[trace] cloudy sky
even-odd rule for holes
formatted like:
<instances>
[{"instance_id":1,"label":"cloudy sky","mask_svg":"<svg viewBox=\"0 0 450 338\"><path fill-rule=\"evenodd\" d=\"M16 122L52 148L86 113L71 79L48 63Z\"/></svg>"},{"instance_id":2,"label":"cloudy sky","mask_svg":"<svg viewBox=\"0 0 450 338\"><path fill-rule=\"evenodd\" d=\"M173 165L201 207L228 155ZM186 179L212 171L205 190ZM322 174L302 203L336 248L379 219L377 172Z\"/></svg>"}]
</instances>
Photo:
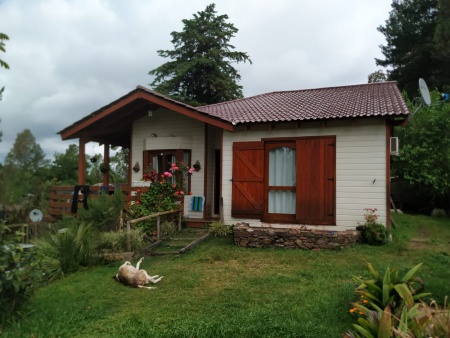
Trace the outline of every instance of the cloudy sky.
<instances>
[{"instance_id":1,"label":"cloudy sky","mask_svg":"<svg viewBox=\"0 0 450 338\"><path fill-rule=\"evenodd\" d=\"M183 30L181 19L191 19L194 13L204 10L208 4L215 2L218 14L226 14L239 31L231 42L237 50L247 52L254 64L237 64L245 97L273 91L303 89L367 83L367 75L377 70L374 58L382 58L379 45L385 43L384 36L375 29L384 23L390 13L392 0L215 0L51 0L0 0L0 32L7 34L11 40L6 41L6 53L1 53L0 58L9 64L10 70L0 69L0 87L6 87L0 106L0 129L3 133L0 151L0 163L12 147L17 134L28 127L50 159L57 152L63 153L71 142L61 140L57 132L76 121L134 89L138 85L148 86L153 81L147 72L167 61L156 54L158 49L172 49L170 32ZM88 153L101 152L93 144L86 148Z\"/></svg>"}]
</instances>

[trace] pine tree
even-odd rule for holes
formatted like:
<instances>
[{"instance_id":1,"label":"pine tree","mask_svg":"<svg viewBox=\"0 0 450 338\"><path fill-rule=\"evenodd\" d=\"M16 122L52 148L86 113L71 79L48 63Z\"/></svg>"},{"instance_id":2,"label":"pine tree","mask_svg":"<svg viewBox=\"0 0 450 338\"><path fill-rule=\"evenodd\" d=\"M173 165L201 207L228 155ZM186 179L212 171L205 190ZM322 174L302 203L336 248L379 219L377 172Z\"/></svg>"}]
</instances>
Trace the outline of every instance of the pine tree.
<instances>
[{"instance_id":1,"label":"pine tree","mask_svg":"<svg viewBox=\"0 0 450 338\"><path fill-rule=\"evenodd\" d=\"M242 87L236 83L241 79L238 72L231 63L252 62L246 52L234 51L235 47L228 42L239 30L231 23L226 22L228 15L216 15L215 4L209 4L205 10L193 15L194 19L182 20L184 27L182 32L172 32L172 42L174 46L174 50L157 50L160 56L171 60L148 73L155 76L154 81L150 84L154 90L178 100L195 106L222 102L242 97Z\"/></svg>"},{"instance_id":2,"label":"pine tree","mask_svg":"<svg viewBox=\"0 0 450 338\"><path fill-rule=\"evenodd\" d=\"M429 87L442 89L443 85L448 84L449 79L448 68L442 58L437 57L436 48L434 37L437 25L438 9L439 0L393 0L392 9L384 26L379 26L378 30L385 36L387 44L380 47L385 59L375 59L378 66L387 67L388 80L396 80L402 90L406 90L410 98L417 96L418 90L417 80L424 77Z\"/></svg>"}]
</instances>

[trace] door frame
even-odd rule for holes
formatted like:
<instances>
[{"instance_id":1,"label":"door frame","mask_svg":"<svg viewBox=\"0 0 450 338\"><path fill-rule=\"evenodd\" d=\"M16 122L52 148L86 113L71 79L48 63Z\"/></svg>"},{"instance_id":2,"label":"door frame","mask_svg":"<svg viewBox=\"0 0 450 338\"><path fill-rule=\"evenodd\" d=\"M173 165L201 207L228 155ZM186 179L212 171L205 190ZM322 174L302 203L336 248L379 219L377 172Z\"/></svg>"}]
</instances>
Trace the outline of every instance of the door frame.
<instances>
[{"instance_id":1,"label":"door frame","mask_svg":"<svg viewBox=\"0 0 450 338\"><path fill-rule=\"evenodd\" d=\"M266 138L262 139L264 146L264 173L264 204L262 221L274 223L274 222L285 223L307 224L316 225L336 225L336 135L324 135L322 136L292 137L272 138ZM330 139L331 143L326 146L334 146L333 158L329 159L333 172L333 189L328 192L332 195L327 197L330 209L332 209L332 220L328 222L302 222L299 213L299 203L302 203L299 199L301 182L299 182L299 176L298 160L300 156L298 149L300 140L313 140L315 139ZM288 144L293 143L296 150L296 170L297 174L296 181L296 214L269 214L268 210L269 174L269 157L266 145L277 144Z\"/></svg>"}]
</instances>

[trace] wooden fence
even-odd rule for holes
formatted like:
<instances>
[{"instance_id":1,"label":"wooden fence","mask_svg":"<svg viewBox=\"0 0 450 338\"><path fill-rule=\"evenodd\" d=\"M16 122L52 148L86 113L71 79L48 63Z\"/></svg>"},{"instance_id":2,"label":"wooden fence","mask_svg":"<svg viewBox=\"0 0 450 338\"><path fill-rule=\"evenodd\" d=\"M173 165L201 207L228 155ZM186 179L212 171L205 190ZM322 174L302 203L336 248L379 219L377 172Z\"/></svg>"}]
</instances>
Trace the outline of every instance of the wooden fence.
<instances>
[{"instance_id":1,"label":"wooden fence","mask_svg":"<svg viewBox=\"0 0 450 338\"><path fill-rule=\"evenodd\" d=\"M157 242L159 242L161 238L160 220L160 216L161 216L173 213L179 213L178 222L178 228L179 232L181 230L182 208L179 208L179 209L161 212L141 217L136 219L126 221L127 233L127 251L131 251L130 235L131 229L131 225L139 222L142 221L154 218L158 219L157 220L157 227L156 231L157 235Z\"/></svg>"},{"instance_id":2,"label":"wooden fence","mask_svg":"<svg viewBox=\"0 0 450 338\"><path fill-rule=\"evenodd\" d=\"M122 193L124 198L125 204L135 201L137 195L141 193L148 192L149 187L114 186L79 186L79 191L75 186L54 186L50 187L49 202L49 207L46 216L46 221L55 221L64 215L71 216L77 215L72 210L75 191L78 190L78 192L75 196L77 197L76 208L83 208L84 199L88 196L88 199L98 198L102 192L112 195L118 191ZM88 194L85 194L85 189L88 189Z\"/></svg>"}]
</instances>

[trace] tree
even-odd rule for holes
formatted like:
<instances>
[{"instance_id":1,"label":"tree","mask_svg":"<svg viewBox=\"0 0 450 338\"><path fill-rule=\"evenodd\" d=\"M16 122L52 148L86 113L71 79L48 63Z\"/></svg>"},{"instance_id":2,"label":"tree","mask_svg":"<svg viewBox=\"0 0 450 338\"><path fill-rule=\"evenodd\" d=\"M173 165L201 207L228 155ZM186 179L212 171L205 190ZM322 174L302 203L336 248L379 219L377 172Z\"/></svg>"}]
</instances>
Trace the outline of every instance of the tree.
<instances>
[{"instance_id":1,"label":"tree","mask_svg":"<svg viewBox=\"0 0 450 338\"><path fill-rule=\"evenodd\" d=\"M23 132L18 134L14 143L13 147L7 155L5 159L5 166L12 166L20 170L25 170L33 172L36 172L38 169L47 165L49 161L45 159L45 154L39 144L37 144L35 138L29 129L25 129Z\"/></svg>"},{"instance_id":2,"label":"tree","mask_svg":"<svg viewBox=\"0 0 450 338\"><path fill-rule=\"evenodd\" d=\"M0 33L0 51L5 53L6 51L4 47L5 47L5 45L4 41L9 40L9 38L6 34L2 33ZM9 69L9 65L4 61L1 58L0 61L0 68L2 68ZM0 90L0 101L4 90L4 88L3 86Z\"/></svg>"},{"instance_id":3,"label":"tree","mask_svg":"<svg viewBox=\"0 0 450 338\"><path fill-rule=\"evenodd\" d=\"M436 45L436 53L438 57L447 59L450 58L450 0L439 0L439 7L437 19L437 24L434 36L434 41Z\"/></svg>"},{"instance_id":4,"label":"tree","mask_svg":"<svg viewBox=\"0 0 450 338\"><path fill-rule=\"evenodd\" d=\"M368 83L372 83L385 82L387 79L387 77L383 70L377 70L377 71L370 74L369 73L368 79Z\"/></svg>"},{"instance_id":5,"label":"tree","mask_svg":"<svg viewBox=\"0 0 450 338\"><path fill-rule=\"evenodd\" d=\"M2 52L6 52L5 47L4 49L5 44L4 42L5 40L9 40L9 38L6 34L2 33L0 33L0 51ZM4 61L1 58L0 61L0 68L2 68L9 69L9 65ZM0 101L2 98L2 94L4 90L4 86L0 88ZM1 131L0 132L0 142L3 135ZM0 121L1 123L1 119Z\"/></svg>"},{"instance_id":6,"label":"tree","mask_svg":"<svg viewBox=\"0 0 450 338\"><path fill-rule=\"evenodd\" d=\"M230 64L249 61L251 63L249 56L244 52L232 51L236 48L228 42L239 30L231 23L227 23L228 15L216 15L215 4L209 4L204 11L194 14L191 20L183 19L184 28L182 32L171 32L174 50L157 50L159 56L172 59L148 73L155 76L154 81L150 84L154 90L180 101L193 105L204 105L226 101L242 97L242 87L236 83L240 80L239 72Z\"/></svg>"},{"instance_id":7,"label":"tree","mask_svg":"<svg viewBox=\"0 0 450 338\"><path fill-rule=\"evenodd\" d=\"M125 148L122 148L115 153L110 159L110 163L112 167L112 171L114 175L114 183L128 183L129 158L130 159L129 149Z\"/></svg>"},{"instance_id":8,"label":"tree","mask_svg":"<svg viewBox=\"0 0 450 338\"><path fill-rule=\"evenodd\" d=\"M392 10L389 14L389 19L385 21L385 26L379 26L378 29L385 37L388 44L379 46L385 59L375 59L377 66L388 67L388 80L398 80L399 87L407 92L410 98L417 95L417 82L418 78L424 78L430 87L442 89L442 87L450 82L449 68L443 59L437 56L436 51L439 47L435 44L435 34L437 26L437 19L440 14L438 6L438 0L394 0L392 4ZM449 0L441 0L442 4Z\"/></svg>"},{"instance_id":9,"label":"tree","mask_svg":"<svg viewBox=\"0 0 450 338\"><path fill-rule=\"evenodd\" d=\"M49 161L45 158L45 154L37 142L29 129L25 129L23 132L18 134L14 143L13 147L7 155L4 162L3 174L4 179L3 184L3 196L0 196L0 200L6 203L15 203L23 201L23 197L29 194L36 195L43 193L45 184L50 178L49 166Z\"/></svg>"},{"instance_id":10,"label":"tree","mask_svg":"<svg viewBox=\"0 0 450 338\"><path fill-rule=\"evenodd\" d=\"M415 203L417 207L428 211L436 207L450 209L450 133L448 132L450 124L450 103L442 103L422 108L408 123L405 127L397 127L395 131L400 140L400 156L393 157L392 170L392 176L396 176L400 179L407 182L412 189L407 193L410 197L419 191L421 199L419 203ZM432 102L437 102L441 96L437 90L431 92Z\"/></svg>"},{"instance_id":11,"label":"tree","mask_svg":"<svg viewBox=\"0 0 450 338\"><path fill-rule=\"evenodd\" d=\"M55 153L53 162L51 168L52 174L58 183L67 184L71 184L75 185L78 181L78 159L79 149L77 145L71 144L66 150L64 154L60 153Z\"/></svg>"}]
</instances>

